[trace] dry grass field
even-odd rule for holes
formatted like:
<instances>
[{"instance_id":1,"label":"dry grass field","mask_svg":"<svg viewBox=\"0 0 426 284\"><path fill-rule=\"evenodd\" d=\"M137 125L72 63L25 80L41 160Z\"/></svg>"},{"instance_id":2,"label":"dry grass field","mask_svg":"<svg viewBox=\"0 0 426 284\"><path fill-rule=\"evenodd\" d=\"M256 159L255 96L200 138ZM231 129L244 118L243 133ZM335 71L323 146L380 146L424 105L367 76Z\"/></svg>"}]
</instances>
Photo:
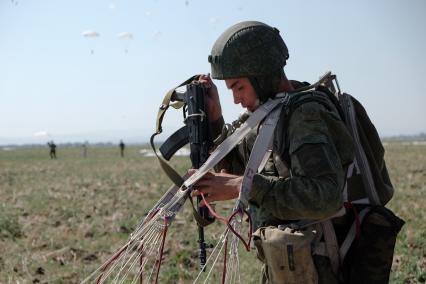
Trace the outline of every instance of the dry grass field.
<instances>
[{"instance_id":1,"label":"dry grass field","mask_svg":"<svg viewBox=\"0 0 426 284\"><path fill-rule=\"evenodd\" d=\"M140 147L128 147L124 158L120 158L118 148L105 147L89 148L87 158L83 158L80 147L63 148L58 146L58 160L50 160L47 148L11 149L0 153L0 283L79 283L124 243L139 221L171 184L162 172L155 158L139 155ZM426 146L390 144L386 146L387 162L396 191L394 198L388 206L407 222L399 235L390 283L423 283L426 279ZM165 256L160 283L190 283L198 268L197 233L190 209L188 205L173 223L166 243ZM256 283L260 264L249 252L242 257L243 283ZM206 241L214 243L224 226L217 222L206 229ZM176 158L172 163L183 173L189 165L187 158Z\"/></svg>"}]
</instances>

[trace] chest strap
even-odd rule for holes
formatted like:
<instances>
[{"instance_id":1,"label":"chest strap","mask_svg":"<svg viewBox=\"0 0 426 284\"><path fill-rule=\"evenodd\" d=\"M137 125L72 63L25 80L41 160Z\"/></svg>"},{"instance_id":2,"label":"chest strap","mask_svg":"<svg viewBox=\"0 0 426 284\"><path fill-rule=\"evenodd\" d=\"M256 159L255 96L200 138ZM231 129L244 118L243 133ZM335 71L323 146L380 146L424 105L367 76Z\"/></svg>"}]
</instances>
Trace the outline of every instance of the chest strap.
<instances>
[{"instance_id":1,"label":"chest strap","mask_svg":"<svg viewBox=\"0 0 426 284\"><path fill-rule=\"evenodd\" d=\"M276 125L278 120L280 116L281 110L286 107L289 101L289 95L286 93L282 93L277 95L278 98L281 94L283 96L281 106L274 109L267 117L265 121L261 126L259 133L257 136L250 155L248 163L245 170L240 190L239 201L243 208L247 208L254 175L257 173L259 168L261 168L261 164L269 157L268 152L267 152L270 147Z\"/></svg>"}]
</instances>

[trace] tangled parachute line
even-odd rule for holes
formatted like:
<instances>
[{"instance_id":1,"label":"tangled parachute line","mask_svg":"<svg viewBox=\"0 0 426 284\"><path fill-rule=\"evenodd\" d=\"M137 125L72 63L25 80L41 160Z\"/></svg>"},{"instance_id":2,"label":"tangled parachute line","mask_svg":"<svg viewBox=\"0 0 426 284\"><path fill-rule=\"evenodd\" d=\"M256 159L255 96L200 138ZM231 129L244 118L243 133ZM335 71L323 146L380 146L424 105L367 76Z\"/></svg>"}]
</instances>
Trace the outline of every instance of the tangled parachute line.
<instances>
[{"instance_id":1,"label":"tangled parachute line","mask_svg":"<svg viewBox=\"0 0 426 284\"><path fill-rule=\"evenodd\" d=\"M192 185L198 181L232 150L240 141L266 117L265 127L261 127L261 132L272 131L275 124L269 123L269 119L276 122L279 112L278 106L288 101L288 94L283 94L286 96L281 97L277 95L277 99L268 101L260 106L249 118L217 147L197 172L186 179L181 187L175 186L171 187L153 208L149 212L146 218L142 220L125 245L118 250L113 256L81 283L123 283L152 282L157 283L163 258L163 252L167 231L176 215L182 208L192 189ZM223 253L223 260L222 283L241 283L239 270L240 264L238 253L238 246L241 240L246 250L250 250L250 240L252 231L249 213L243 209L247 207L246 198L248 187L243 188L243 184L237 201L229 218L222 217L215 213L208 203L204 200L210 211L216 218L224 223L226 227L209 257L193 283L208 283L213 269ZM249 218L249 231L248 242L241 237L243 218L246 214ZM254 164L249 161L247 168L252 168ZM262 147L271 143L261 143ZM211 268L208 272L204 273L207 267ZM151 143L153 138L156 134L151 137ZM268 116L272 111L273 115Z\"/></svg>"},{"instance_id":2,"label":"tangled parachute line","mask_svg":"<svg viewBox=\"0 0 426 284\"><path fill-rule=\"evenodd\" d=\"M182 209L185 202L188 197L190 190L183 190L173 186L166 192L160 200L149 212L147 216L139 224L133 233L131 233L127 242L119 249L104 263L81 283L158 283L161 265L164 259L163 253L168 229L175 217ZM242 229L243 217L247 212L240 210L237 205L233 208L233 213L229 218L225 218L216 214L208 203L209 208L216 218L226 224L226 228L219 238L219 240L211 252L204 267L202 267L193 283L208 283L214 269L218 267L218 263L219 259L223 259L222 283L241 283L240 275L239 271L240 265L238 254L238 247L240 240L243 241L245 247L249 250L249 244L239 235ZM251 221L250 223L250 233L251 231ZM205 271L208 266L209 271Z\"/></svg>"}]
</instances>

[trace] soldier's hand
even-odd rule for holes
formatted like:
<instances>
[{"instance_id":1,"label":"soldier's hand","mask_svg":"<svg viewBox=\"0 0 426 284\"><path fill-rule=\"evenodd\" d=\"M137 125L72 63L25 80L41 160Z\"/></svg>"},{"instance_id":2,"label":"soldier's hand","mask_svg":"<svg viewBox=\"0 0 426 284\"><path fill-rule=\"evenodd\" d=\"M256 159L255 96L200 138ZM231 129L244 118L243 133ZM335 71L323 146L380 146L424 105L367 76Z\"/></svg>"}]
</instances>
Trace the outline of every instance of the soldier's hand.
<instances>
[{"instance_id":1,"label":"soldier's hand","mask_svg":"<svg viewBox=\"0 0 426 284\"><path fill-rule=\"evenodd\" d=\"M206 89L207 87L207 102L206 100L207 108L207 112L210 123L211 122L217 121L222 115L222 113L220 101L218 91L216 86L213 82L209 74L205 75L202 75L198 78L198 82L202 84Z\"/></svg>"},{"instance_id":2,"label":"soldier's hand","mask_svg":"<svg viewBox=\"0 0 426 284\"><path fill-rule=\"evenodd\" d=\"M201 179L194 185L194 189L191 194L193 197L203 194L207 202L211 202L228 200L237 198L239 196L239 192L243 176L234 175L221 172L222 173L215 173L209 172ZM198 206L205 206L204 201L202 201ZM190 175L191 172L196 170L190 170Z\"/></svg>"}]
</instances>

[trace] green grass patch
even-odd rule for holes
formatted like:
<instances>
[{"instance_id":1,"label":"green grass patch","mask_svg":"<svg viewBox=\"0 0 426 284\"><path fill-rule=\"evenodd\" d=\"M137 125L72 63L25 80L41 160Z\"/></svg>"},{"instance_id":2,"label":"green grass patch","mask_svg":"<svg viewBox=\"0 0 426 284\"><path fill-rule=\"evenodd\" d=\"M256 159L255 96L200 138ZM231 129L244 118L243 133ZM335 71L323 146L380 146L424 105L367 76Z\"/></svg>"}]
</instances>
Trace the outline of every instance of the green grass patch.
<instances>
[{"instance_id":1,"label":"green grass patch","mask_svg":"<svg viewBox=\"0 0 426 284\"><path fill-rule=\"evenodd\" d=\"M124 158L120 158L118 147L89 147L87 159L83 157L80 147L63 148L59 146L57 150L58 160L50 160L47 148L18 149L11 151L0 151L0 252L0 283L78 283L98 267L127 240L129 234L137 225L141 219L169 187L171 183L162 171L155 158L140 156L138 147L128 147ZM398 237L390 283L424 283L426 275L426 206L424 201L426 196L426 147L389 144L386 148L386 161L396 190L394 197L388 205L395 213L407 222ZM191 214L191 209L187 203L171 227L166 244L165 260L162 267L160 283L191 283L198 271L198 254L197 229ZM258 283L260 267L260 262L256 260L254 254L241 251L242 283ZM225 227L217 222L206 229L206 242L214 244ZM171 163L183 174L190 165L187 158L176 158Z\"/></svg>"}]
</instances>

